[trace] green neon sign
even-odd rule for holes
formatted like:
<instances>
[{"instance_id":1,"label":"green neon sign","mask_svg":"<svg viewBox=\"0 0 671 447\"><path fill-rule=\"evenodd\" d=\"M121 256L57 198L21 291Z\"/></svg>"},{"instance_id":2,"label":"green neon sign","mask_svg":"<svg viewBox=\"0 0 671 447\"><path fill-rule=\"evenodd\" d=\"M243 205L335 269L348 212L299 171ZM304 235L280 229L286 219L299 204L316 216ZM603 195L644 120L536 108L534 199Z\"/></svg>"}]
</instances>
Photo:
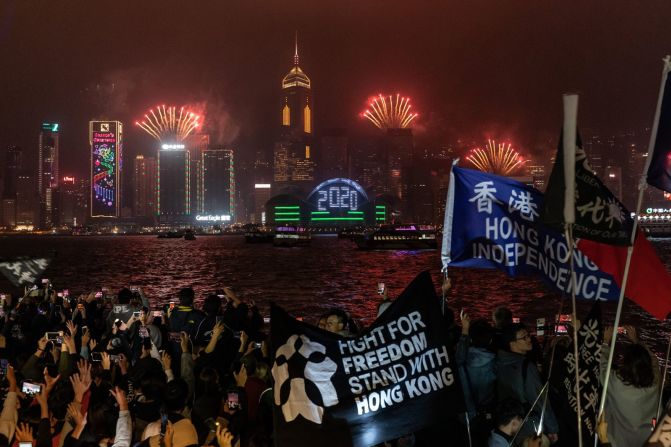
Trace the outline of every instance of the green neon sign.
<instances>
[{"instance_id":1,"label":"green neon sign","mask_svg":"<svg viewBox=\"0 0 671 447\"><path fill-rule=\"evenodd\" d=\"M364 221L363 217L324 217L322 218L318 217L314 217L316 218L311 218L311 221Z\"/></svg>"},{"instance_id":2,"label":"green neon sign","mask_svg":"<svg viewBox=\"0 0 671 447\"><path fill-rule=\"evenodd\" d=\"M299 212L275 212L275 215L279 215L296 216L300 214Z\"/></svg>"},{"instance_id":3,"label":"green neon sign","mask_svg":"<svg viewBox=\"0 0 671 447\"><path fill-rule=\"evenodd\" d=\"M276 206L273 208L278 209L300 209L300 207L298 206Z\"/></svg>"}]
</instances>

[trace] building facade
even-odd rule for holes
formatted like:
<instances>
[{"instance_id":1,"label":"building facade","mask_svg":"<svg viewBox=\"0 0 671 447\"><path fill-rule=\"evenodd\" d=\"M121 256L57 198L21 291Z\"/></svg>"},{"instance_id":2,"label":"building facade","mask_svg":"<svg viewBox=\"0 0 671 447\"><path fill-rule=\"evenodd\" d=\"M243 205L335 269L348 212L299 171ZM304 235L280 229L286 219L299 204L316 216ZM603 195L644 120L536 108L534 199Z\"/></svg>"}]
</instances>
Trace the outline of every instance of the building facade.
<instances>
[{"instance_id":1,"label":"building facade","mask_svg":"<svg viewBox=\"0 0 671 447\"><path fill-rule=\"evenodd\" d=\"M202 152L202 184L203 198L202 209L199 211L204 215L231 216L229 222L234 222L236 214L236 189L234 155L234 150L222 147L208 149Z\"/></svg>"},{"instance_id":2,"label":"building facade","mask_svg":"<svg viewBox=\"0 0 671 447\"><path fill-rule=\"evenodd\" d=\"M281 82L282 93L279 116L281 125L279 138L274 147L274 182L282 185L305 185L313 182L315 166L313 148L313 133L314 129L312 103L311 81L299 66L298 45L296 40L293 66Z\"/></svg>"},{"instance_id":3,"label":"building facade","mask_svg":"<svg viewBox=\"0 0 671 447\"><path fill-rule=\"evenodd\" d=\"M152 157L146 157L142 155L137 155L134 161L133 180L134 199L133 204L133 213L135 217L150 218L155 218L157 214L157 181L158 175L156 158Z\"/></svg>"},{"instance_id":4,"label":"building facade","mask_svg":"<svg viewBox=\"0 0 671 447\"><path fill-rule=\"evenodd\" d=\"M41 126L38 143L38 176L39 216L39 226L42 228L51 228L54 223L54 209L55 205L54 196L54 192L58 188L59 180L59 123L54 123L44 122Z\"/></svg>"},{"instance_id":5,"label":"building facade","mask_svg":"<svg viewBox=\"0 0 671 447\"><path fill-rule=\"evenodd\" d=\"M89 121L90 163L90 217L108 217L115 218L119 217L122 193L122 187L123 131L122 123L118 121Z\"/></svg>"},{"instance_id":6,"label":"building facade","mask_svg":"<svg viewBox=\"0 0 671 447\"><path fill-rule=\"evenodd\" d=\"M176 143L172 144L163 144L158 152L158 190L157 213L161 223L174 224L187 223L191 215L191 191L190 154L184 144Z\"/></svg>"}]
</instances>

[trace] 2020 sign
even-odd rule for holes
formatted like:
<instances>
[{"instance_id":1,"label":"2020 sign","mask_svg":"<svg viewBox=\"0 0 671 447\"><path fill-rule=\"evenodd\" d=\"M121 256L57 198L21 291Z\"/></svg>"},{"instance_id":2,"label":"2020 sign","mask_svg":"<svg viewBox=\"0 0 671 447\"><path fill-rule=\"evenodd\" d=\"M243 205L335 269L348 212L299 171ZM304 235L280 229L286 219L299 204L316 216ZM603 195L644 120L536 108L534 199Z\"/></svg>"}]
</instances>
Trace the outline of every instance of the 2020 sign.
<instances>
[{"instance_id":1,"label":"2020 sign","mask_svg":"<svg viewBox=\"0 0 671 447\"><path fill-rule=\"evenodd\" d=\"M335 178L324 182L315 188L309 196L309 200L318 211L332 211L336 212L357 211L362 205L368 201L368 197L359 184L349 179Z\"/></svg>"},{"instance_id":2,"label":"2020 sign","mask_svg":"<svg viewBox=\"0 0 671 447\"><path fill-rule=\"evenodd\" d=\"M332 186L325 190L318 190L319 197L317 203L318 211L325 211L331 209L341 209L358 210L358 192L347 186Z\"/></svg>"}]
</instances>

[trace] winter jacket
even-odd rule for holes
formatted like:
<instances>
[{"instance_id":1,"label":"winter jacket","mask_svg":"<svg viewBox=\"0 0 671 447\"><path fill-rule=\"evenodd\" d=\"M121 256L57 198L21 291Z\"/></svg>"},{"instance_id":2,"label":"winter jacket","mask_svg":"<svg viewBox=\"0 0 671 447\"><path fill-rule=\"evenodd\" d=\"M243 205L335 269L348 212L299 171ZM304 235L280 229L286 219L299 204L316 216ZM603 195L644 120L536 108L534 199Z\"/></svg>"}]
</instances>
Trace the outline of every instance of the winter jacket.
<instances>
[{"instance_id":1,"label":"winter jacket","mask_svg":"<svg viewBox=\"0 0 671 447\"><path fill-rule=\"evenodd\" d=\"M614 370L609 377L608 392L605 407L606 420L608 424L608 438L613 447L623 447L643 445L652 432L652 420L656 414L659 395L659 375L657 371L653 385L647 388L639 388L625 384L618 376ZM608 361L609 345L603 344L601 348L601 380L604 381ZM655 358L653 365L658 364Z\"/></svg>"},{"instance_id":2,"label":"winter jacket","mask_svg":"<svg viewBox=\"0 0 671 447\"><path fill-rule=\"evenodd\" d=\"M520 402L529 410L538 397L544 385L536 367L533 362L525 361L526 357L520 354L499 350L497 356L497 368L498 372L497 393L499 401L508 398L513 398ZM558 433L558 424L548 400L544 417L543 432L548 433ZM539 421L543 403L541 399L536 405L530 418L521 431L521 434L534 433L533 423Z\"/></svg>"},{"instance_id":3,"label":"winter jacket","mask_svg":"<svg viewBox=\"0 0 671 447\"><path fill-rule=\"evenodd\" d=\"M480 348L475 348L470 346L470 337L466 335L462 335L457 345L455 358L459 369L460 378L464 392L466 406L471 420L479 410L489 409L495 401L496 393L496 355L488 350Z\"/></svg>"}]
</instances>

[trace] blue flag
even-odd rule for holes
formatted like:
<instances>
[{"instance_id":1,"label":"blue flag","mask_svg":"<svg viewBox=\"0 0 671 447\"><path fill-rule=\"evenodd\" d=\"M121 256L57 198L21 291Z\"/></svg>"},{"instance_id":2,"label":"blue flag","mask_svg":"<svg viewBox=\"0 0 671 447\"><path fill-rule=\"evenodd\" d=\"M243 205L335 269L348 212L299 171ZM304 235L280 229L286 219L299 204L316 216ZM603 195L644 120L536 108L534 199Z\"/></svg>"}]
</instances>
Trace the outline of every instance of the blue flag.
<instances>
[{"instance_id":1,"label":"blue flag","mask_svg":"<svg viewBox=\"0 0 671 447\"><path fill-rule=\"evenodd\" d=\"M564 236L542 225L539 218L543 205L543 194L534 188L509 178L453 166L447 203L442 252L443 267L454 266L462 267L497 268L506 272L509 276L528 275L538 275L560 292L571 293L569 250ZM577 248L574 253L576 297L591 300L618 300L619 288L611 276L601 270Z\"/></svg>"}]
</instances>

